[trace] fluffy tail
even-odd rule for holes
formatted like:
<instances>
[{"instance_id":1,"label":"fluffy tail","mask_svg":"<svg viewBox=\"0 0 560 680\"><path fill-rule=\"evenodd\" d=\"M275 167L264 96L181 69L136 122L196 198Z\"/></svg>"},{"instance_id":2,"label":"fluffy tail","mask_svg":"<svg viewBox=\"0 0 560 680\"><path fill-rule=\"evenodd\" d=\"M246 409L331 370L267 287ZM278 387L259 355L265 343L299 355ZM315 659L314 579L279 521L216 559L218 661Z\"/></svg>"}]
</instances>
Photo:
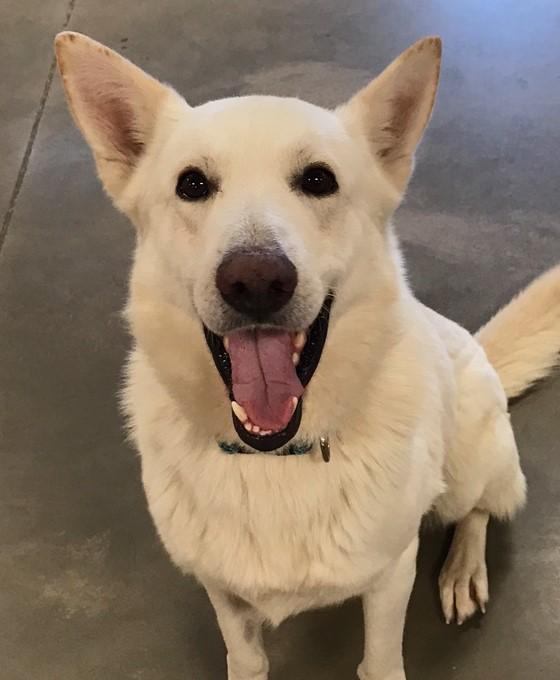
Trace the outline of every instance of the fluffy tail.
<instances>
[{"instance_id":1,"label":"fluffy tail","mask_svg":"<svg viewBox=\"0 0 560 680\"><path fill-rule=\"evenodd\" d=\"M508 397L512 398L521 394L537 381L549 375L559 362L560 356L560 265L543 274L501 310L484 326L480 329L476 337L483 347L491 363L499 375Z\"/></svg>"}]
</instances>

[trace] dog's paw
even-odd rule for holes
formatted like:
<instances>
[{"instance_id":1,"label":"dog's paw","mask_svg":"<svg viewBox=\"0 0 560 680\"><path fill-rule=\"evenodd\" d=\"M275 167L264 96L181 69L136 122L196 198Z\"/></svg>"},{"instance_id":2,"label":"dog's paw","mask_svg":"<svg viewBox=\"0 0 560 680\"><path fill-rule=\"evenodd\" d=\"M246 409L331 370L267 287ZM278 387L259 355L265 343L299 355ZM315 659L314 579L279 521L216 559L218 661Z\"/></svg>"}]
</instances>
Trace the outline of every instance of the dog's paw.
<instances>
[{"instance_id":1,"label":"dog's paw","mask_svg":"<svg viewBox=\"0 0 560 680\"><path fill-rule=\"evenodd\" d=\"M383 675L383 676L373 673L367 673L362 665L358 670L358 676L359 680L406 680L406 676L404 670L399 670L391 672L389 675Z\"/></svg>"},{"instance_id":2,"label":"dog's paw","mask_svg":"<svg viewBox=\"0 0 560 680\"><path fill-rule=\"evenodd\" d=\"M455 619L460 626L479 610L485 614L489 597L489 590L486 564L484 557L473 553L467 543L459 543L451 551L442 570L439 580L439 588L443 613L447 624L451 623Z\"/></svg>"},{"instance_id":3,"label":"dog's paw","mask_svg":"<svg viewBox=\"0 0 560 680\"><path fill-rule=\"evenodd\" d=\"M227 662L228 672L227 676L228 680L268 680L268 662L265 660L264 664L253 666L242 663L237 663L231 659L230 655L228 653Z\"/></svg>"},{"instance_id":4,"label":"dog's paw","mask_svg":"<svg viewBox=\"0 0 560 680\"><path fill-rule=\"evenodd\" d=\"M255 674L250 672L241 672L243 673L233 672L230 670L227 675L228 680L268 680L268 673L259 673Z\"/></svg>"}]
</instances>

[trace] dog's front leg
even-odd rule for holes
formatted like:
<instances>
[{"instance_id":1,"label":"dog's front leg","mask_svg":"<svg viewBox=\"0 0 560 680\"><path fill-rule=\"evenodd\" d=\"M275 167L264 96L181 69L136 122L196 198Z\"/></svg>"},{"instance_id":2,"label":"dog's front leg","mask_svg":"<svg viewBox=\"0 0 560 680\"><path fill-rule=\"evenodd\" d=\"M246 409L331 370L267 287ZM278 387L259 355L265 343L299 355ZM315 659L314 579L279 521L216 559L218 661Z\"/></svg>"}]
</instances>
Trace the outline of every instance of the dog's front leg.
<instances>
[{"instance_id":1,"label":"dog's front leg","mask_svg":"<svg viewBox=\"0 0 560 680\"><path fill-rule=\"evenodd\" d=\"M218 621L227 650L228 680L267 680L269 663L264 650L262 638L262 619L251 605L238 597L219 590L207 587L208 594L216 613Z\"/></svg>"},{"instance_id":2,"label":"dog's front leg","mask_svg":"<svg viewBox=\"0 0 560 680\"><path fill-rule=\"evenodd\" d=\"M371 590L363 596L365 631L365 648L364 659L358 670L359 680L406 680L403 663L402 649L404 628L407 607L416 574L416 559L419 539L415 539L403 553L398 560L387 568L374 583Z\"/></svg>"}]
</instances>

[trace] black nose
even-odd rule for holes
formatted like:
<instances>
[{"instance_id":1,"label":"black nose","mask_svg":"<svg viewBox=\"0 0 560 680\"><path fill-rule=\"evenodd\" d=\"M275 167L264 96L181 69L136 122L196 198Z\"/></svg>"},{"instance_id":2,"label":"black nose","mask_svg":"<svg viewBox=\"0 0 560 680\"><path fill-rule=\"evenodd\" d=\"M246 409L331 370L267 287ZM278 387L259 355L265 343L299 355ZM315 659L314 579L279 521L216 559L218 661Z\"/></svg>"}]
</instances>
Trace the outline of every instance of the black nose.
<instances>
[{"instance_id":1,"label":"black nose","mask_svg":"<svg viewBox=\"0 0 560 680\"><path fill-rule=\"evenodd\" d=\"M297 284L297 270L289 258L280 251L255 248L234 251L228 254L219 265L216 276L216 285L226 303L236 310L258 321L262 321L285 306L292 297Z\"/></svg>"}]
</instances>

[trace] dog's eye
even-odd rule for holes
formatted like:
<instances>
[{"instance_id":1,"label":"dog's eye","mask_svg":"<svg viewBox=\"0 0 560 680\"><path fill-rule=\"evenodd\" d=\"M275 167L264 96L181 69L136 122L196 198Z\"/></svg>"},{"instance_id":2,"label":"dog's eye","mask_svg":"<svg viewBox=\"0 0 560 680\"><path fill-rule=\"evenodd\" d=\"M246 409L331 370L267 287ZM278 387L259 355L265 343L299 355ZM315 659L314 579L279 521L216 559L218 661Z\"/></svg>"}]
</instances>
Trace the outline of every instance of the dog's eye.
<instances>
[{"instance_id":1,"label":"dog's eye","mask_svg":"<svg viewBox=\"0 0 560 680\"><path fill-rule=\"evenodd\" d=\"M208 197L212 189L211 183L201 170L191 168L185 171L179 176L176 187L176 192L179 197L184 200L193 201L203 200Z\"/></svg>"},{"instance_id":2,"label":"dog's eye","mask_svg":"<svg viewBox=\"0 0 560 680\"><path fill-rule=\"evenodd\" d=\"M327 196L335 193L338 189L338 184L334 173L327 167L320 165L311 165L305 169L299 179L298 186L305 193L312 196L319 197Z\"/></svg>"}]
</instances>

